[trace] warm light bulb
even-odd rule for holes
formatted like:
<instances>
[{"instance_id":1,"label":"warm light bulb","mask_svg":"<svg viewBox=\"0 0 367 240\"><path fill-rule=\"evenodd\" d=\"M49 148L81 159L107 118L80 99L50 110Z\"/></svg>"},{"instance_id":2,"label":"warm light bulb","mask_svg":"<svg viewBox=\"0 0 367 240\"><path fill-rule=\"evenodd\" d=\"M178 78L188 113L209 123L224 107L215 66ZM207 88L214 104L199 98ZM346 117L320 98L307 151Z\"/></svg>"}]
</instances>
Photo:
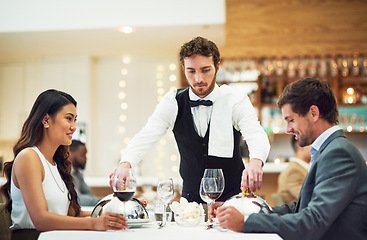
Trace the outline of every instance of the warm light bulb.
<instances>
[{"instance_id":1,"label":"warm light bulb","mask_svg":"<svg viewBox=\"0 0 367 240\"><path fill-rule=\"evenodd\" d=\"M176 69L176 64L172 63L169 65L169 69L173 71L174 70Z\"/></svg>"},{"instance_id":2,"label":"warm light bulb","mask_svg":"<svg viewBox=\"0 0 367 240\"><path fill-rule=\"evenodd\" d=\"M122 68L124 69L121 69L121 74L123 75L127 75L128 74L128 70L126 68Z\"/></svg>"},{"instance_id":3,"label":"warm light bulb","mask_svg":"<svg viewBox=\"0 0 367 240\"><path fill-rule=\"evenodd\" d=\"M119 86L122 88L126 86L126 82L124 80L120 80L122 81L119 81Z\"/></svg>"},{"instance_id":4,"label":"warm light bulb","mask_svg":"<svg viewBox=\"0 0 367 240\"><path fill-rule=\"evenodd\" d=\"M121 122L125 122L127 118L127 116L123 114L121 114L119 118Z\"/></svg>"},{"instance_id":5,"label":"warm light bulb","mask_svg":"<svg viewBox=\"0 0 367 240\"><path fill-rule=\"evenodd\" d=\"M174 162L178 160L178 159L177 155L171 155L170 158L170 160Z\"/></svg>"},{"instance_id":6,"label":"warm light bulb","mask_svg":"<svg viewBox=\"0 0 367 240\"><path fill-rule=\"evenodd\" d=\"M349 104L352 104L354 100L353 101L353 97L348 97L347 101L348 101Z\"/></svg>"},{"instance_id":7,"label":"warm light bulb","mask_svg":"<svg viewBox=\"0 0 367 240\"><path fill-rule=\"evenodd\" d=\"M177 173L178 171L178 166L172 166L172 169L171 167L172 172Z\"/></svg>"},{"instance_id":8,"label":"warm light bulb","mask_svg":"<svg viewBox=\"0 0 367 240\"><path fill-rule=\"evenodd\" d=\"M279 133L280 130L279 127L273 127L273 131L275 134Z\"/></svg>"},{"instance_id":9,"label":"warm light bulb","mask_svg":"<svg viewBox=\"0 0 367 240\"><path fill-rule=\"evenodd\" d=\"M353 129L352 126L348 126L347 129L348 132L352 132Z\"/></svg>"},{"instance_id":10,"label":"warm light bulb","mask_svg":"<svg viewBox=\"0 0 367 240\"><path fill-rule=\"evenodd\" d=\"M158 88L157 91L158 94L160 95L164 94L164 89L162 88Z\"/></svg>"},{"instance_id":11,"label":"warm light bulb","mask_svg":"<svg viewBox=\"0 0 367 240\"><path fill-rule=\"evenodd\" d=\"M172 82L176 81L177 77L176 79L176 75L173 74L169 76L169 80Z\"/></svg>"},{"instance_id":12,"label":"warm light bulb","mask_svg":"<svg viewBox=\"0 0 367 240\"><path fill-rule=\"evenodd\" d=\"M127 26L119 28L119 31L123 33L128 34L133 32L136 30L132 27L130 26Z\"/></svg>"},{"instance_id":13,"label":"warm light bulb","mask_svg":"<svg viewBox=\"0 0 367 240\"><path fill-rule=\"evenodd\" d=\"M354 59L353 62L353 66L355 66L355 68L358 64L358 63L357 59Z\"/></svg>"},{"instance_id":14,"label":"warm light bulb","mask_svg":"<svg viewBox=\"0 0 367 240\"><path fill-rule=\"evenodd\" d=\"M126 110L128 106L128 104L126 103L122 103L120 106L122 110Z\"/></svg>"},{"instance_id":15,"label":"warm light bulb","mask_svg":"<svg viewBox=\"0 0 367 240\"><path fill-rule=\"evenodd\" d=\"M353 95L354 93L354 89L350 87L350 88L347 89L347 93L350 95Z\"/></svg>"},{"instance_id":16,"label":"warm light bulb","mask_svg":"<svg viewBox=\"0 0 367 240\"><path fill-rule=\"evenodd\" d=\"M119 133L125 133L126 129L126 128L122 126L120 127L119 128Z\"/></svg>"},{"instance_id":17,"label":"warm light bulb","mask_svg":"<svg viewBox=\"0 0 367 240\"><path fill-rule=\"evenodd\" d=\"M343 60L342 64L344 68L345 66L345 68L348 67L348 64L346 60Z\"/></svg>"},{"instance_id":18,"label":"warm light bulb","mask_svg":"<svg viewBox=\"0 0 367 240\"><path fill-rule=\"evenodd\" d=\"M119 92L118 96L120 100L121 99L124 99L126 97L126 93L124 92Z\"/></svg>"},{"instance_id":19,"label":"warm light bulb","mask_svg":"<svg viewBox=\"0 0 367 240\"><path fill-rule=\"evenodd\" d=\"M129 64L131 61L130 57L126 57L128 56L122 58L122 62L125 64Z\"/></svg>"}]
</instances>

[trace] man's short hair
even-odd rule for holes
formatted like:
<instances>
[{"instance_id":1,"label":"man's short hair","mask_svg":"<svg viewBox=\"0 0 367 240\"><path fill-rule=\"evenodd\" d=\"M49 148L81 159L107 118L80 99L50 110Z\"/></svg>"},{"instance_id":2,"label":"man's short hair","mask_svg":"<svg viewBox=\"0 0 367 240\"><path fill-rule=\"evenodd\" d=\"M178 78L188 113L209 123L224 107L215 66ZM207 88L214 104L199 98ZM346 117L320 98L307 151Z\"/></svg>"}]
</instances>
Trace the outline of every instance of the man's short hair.
<instances>
[{"instance_id":1,"label":"man's short hair","mask_svg":"<svg viewBox=\"0 0 367 240\"><path fill-rule=\"evenodd\" d=\"M321 82L316 78L306 78L292 83L286 86L278 100L278 107L281 108L286 104L290 104L292 111L304 117L308 112L311 106L314 105L318 107L320 112L320 117L324 119L331 124L338 124L338 111L335 96L331 88L325 82Z\"/></svg>"}]
</instances>

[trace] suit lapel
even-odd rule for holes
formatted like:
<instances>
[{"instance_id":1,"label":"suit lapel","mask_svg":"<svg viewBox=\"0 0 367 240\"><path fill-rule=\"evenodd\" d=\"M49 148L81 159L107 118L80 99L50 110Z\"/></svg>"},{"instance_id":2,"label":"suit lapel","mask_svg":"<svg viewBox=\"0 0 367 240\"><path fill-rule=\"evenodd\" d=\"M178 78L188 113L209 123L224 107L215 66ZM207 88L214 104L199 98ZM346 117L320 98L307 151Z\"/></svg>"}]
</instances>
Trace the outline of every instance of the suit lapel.
<instances>
[{"instance_id":1,"label":"suit lapel","mask_svg":"<svg viewBox=\"0 0 367 240\"><path fill-rule=\"evenodd\" d=\"M346 136L343 130L338 130L336 131L327 138L321 146L315 157L315 160L316 162L319 156L324 150L328 145L331 142L335 139L339 137L343 137L345 138Z\"/></svg>"}]
</instances>

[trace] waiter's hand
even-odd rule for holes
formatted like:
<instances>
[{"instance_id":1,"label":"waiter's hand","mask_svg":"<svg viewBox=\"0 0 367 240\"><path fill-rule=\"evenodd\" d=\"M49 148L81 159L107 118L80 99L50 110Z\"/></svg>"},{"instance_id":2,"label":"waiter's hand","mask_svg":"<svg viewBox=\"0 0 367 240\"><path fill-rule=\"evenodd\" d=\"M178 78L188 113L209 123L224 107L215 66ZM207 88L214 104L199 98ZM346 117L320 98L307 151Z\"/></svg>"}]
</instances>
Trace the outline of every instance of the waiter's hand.
<instances>
[{"instance_id":1,"label":"waiter's hand","mask_svg":"<svg viewBox=\"0 0 367 240\"><path fill-rule=\"evenodd\" d=\"M254 192L260 189L262 185L262 181L263 173L262 167L263 163L261 159L254 158L250 160L248 165L243 172L242 175L241 187L244 189L250 188L249 189Z\"/></svg>"},{"instance_id":2,"label":"waiter's hand","mask_svg":"<svg viewBox=\"0 0 367 240\"><path fill-rule=\"evenodd\" d=\"M115 170L113 174L112 172L109 177L110 177L110 185L112 188L113 179L115 176L116 175L120 176L120 179L126 181L129 177L129 170L131 167L130 163L126 162L121 162Z\"/></svg>"}]
</instances>

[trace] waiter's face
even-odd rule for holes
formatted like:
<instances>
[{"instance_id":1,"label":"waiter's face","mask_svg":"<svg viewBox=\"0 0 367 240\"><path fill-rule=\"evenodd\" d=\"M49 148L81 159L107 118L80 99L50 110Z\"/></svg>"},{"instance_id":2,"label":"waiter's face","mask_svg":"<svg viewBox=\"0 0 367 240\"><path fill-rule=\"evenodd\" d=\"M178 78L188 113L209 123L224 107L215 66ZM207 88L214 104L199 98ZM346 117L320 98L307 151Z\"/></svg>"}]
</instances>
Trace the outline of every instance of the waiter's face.
<instances>
[{"instance_id":1,"label":"waiter's face","mask_svg":"<svg viewBox=\"0 0 367 240\"><path fill-rule=\"evenodd\" d=\"M286 132L295 135L295 139L299 142L299 147L304 147L312 144L312 143L315 139L315 132L313 126L313 120L311 110L304 116L302 116L294 112L293 112L292 108L290 104L285 104L281 109L284 118L286 122Z\"/></svg>"},{"instance_id":2,"label":"waiter's face","mask_svg":"<svg viewBox=\"0 0 367 240\"><path fill-rule=\"evenodd\" d=\"M202 98L208 95L215 87L216 75L219 65L215 68L212 56L208 57L203 56L198 54L190 57L185 58L184 61L185 75L189 85L194 93L198 96Z\"/></svg>"}]
</instances>

